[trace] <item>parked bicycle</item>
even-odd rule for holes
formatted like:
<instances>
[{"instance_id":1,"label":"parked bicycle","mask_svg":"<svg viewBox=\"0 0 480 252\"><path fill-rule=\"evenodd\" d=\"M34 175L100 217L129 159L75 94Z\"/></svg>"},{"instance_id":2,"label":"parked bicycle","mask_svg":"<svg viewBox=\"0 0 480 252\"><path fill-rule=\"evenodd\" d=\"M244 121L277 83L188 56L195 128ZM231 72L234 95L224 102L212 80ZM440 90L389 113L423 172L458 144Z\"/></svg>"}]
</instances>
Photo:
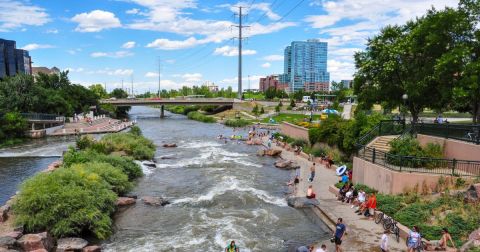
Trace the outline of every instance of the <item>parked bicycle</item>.
<instances>
[{"instance_id":1,"label":"parked bicycle","mask_svg":"<svg viewBox=\"0 0 480 252\"><path fill-rule=\"evenodd\" d=\"M398 243L400 240L400 231L397 225L397 221L396 221L391 217L388 216L382 212L375 214L375 218L374 220L376 224L378 224L382 223L382 225L385 230L389 230L391 233L395 235L395 238Z\"/></svg>"}]
</instances>

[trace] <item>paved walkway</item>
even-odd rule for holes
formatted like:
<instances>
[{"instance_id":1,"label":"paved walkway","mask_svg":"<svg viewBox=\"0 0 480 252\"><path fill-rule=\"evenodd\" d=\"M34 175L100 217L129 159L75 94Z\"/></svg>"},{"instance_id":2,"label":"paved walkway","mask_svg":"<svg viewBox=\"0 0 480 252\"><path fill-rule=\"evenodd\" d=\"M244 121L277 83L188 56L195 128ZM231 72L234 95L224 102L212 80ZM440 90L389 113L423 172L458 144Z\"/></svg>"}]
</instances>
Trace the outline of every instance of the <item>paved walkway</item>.
<instances>
[{"instance_id":1,"label":"paved walkway","mask_svg":"<svg viewBox=\"0 0 480 252\"><path fill-rule=\"evenodd\" d=\"M339 178L333 170L328 169L323 165L316 163L316 174L313 183L308 182L310 172L309 168L313 163L302 157L293 154L293 152L284 150L279 147L273 147L282 150L281 158L289 160L295 160L301 168L301 180L297 188L296 196L305 197L308 186L312 183L315 192L320 203L318 207L331 219L336 221L340 216L347 227L347 234L342 245L344 251L370 252L375 251L380 251L379 246L381 237L384 231L383 227L377 224L372 220L356 214L349 204L345 204L337 201L335 195L329 191L329 186L338 182ZM401 239L398 244L392 235L390 235L389 243L390 251L406 251L405 240ZM324 243L330 251L335 251L334 245L328 241L320 241L319 244ZM314 211L319 212L316 208Z\"/></svg>"}]
</instances>

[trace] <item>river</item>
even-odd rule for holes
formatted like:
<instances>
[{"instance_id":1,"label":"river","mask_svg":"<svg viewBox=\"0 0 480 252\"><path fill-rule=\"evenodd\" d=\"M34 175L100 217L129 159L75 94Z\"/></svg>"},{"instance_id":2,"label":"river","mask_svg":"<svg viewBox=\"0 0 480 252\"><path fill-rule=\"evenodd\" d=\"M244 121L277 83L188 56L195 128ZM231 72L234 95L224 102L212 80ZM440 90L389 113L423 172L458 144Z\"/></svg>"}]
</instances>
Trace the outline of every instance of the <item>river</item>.
<instances>
[{"instance_id":1,"label":"river","mask_svg":"<svg viewBox=\"0 0 480 252\"><path fill-rule=\"evenodd\" d=\"M132 193L139 196L160 196L169 199L172 204L162 207L147 206L138 201L136 205L120 210L115 216L115 234L103 244L104 251L222 251L230 240L235 240L241 251L287 251L287 244L305 244L329 237L323 223L317 224L311 220L310 213L288 207L285 198L285 183L292 175L290 171L279 170L273 167L274 158L256 156L257 147L247 146L243 143L229 141L225 143L216 139L218 134L231 135L234 131L219 124L207 124L189 120L184 116L168 114L168 118L159 120L159 110L145 107L133 107L129 115L136 119L145 136L153 141L158 146L156 154L157 168L143 167L144 175L137 183ZM45 163L16 156L16 161L25 160L37 168L51 161L46 158L38 159ZM161 148L163 143L177 143L178 148ZM71 140L67 140L60 145L66 147Z\"/></svg>"}]
</instances>

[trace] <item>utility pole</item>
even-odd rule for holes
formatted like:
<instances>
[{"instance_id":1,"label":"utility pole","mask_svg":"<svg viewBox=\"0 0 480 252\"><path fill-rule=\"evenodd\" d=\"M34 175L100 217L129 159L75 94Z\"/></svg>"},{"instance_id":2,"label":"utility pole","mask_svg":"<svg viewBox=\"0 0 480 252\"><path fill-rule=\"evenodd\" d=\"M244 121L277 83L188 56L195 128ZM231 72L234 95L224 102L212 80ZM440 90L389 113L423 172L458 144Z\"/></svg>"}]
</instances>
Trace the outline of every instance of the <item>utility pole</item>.
<instances>
[{"instance_id":1,"label":"utility pole","mask_svg":"<svg viewBox=\"0 0 480 252\"><path fill-rule=\"evenodd\" d=\"M238 49L238 92L237 97L238 99L242 99L242 44L243 40L242 33L242 29L247 27L249 26L246 26L242 25L242 20L244 15L242 13L242 9L246 8L245 7L239 6L239 15L238 13L239 21L239 25L234 27L238 27L239 31L239 35L238 38L239 42Z\"/></svg>"},{"instance_id":2,"label":"utility pole","mask_svg":"<svg viewBox=\"0 0 480 252\"><path fill-rule=\"evenodd\" d=\"M134 97L133 81L133 73L131 76L131 96Z\"/></svg>"},{"instance_id":3,"label":"utility pole","mask_svg":"<svg viewBox=\"0 0 480 252\"><path fill-rule=\"evenodd\" d=\"M159 55L158 57L158 96L160 99L161 89L161 60Z\"/></svg>"},{"instance_id":4,"label":"utility pole","mask_svg":"<svg viewBox=\"0 0 480 252\"><path fill-rule=\"evenodd\" d=\"M249 91L251 91L250 82L250 75L248 75L248 87Z\"/></svg>"}]
</instances>

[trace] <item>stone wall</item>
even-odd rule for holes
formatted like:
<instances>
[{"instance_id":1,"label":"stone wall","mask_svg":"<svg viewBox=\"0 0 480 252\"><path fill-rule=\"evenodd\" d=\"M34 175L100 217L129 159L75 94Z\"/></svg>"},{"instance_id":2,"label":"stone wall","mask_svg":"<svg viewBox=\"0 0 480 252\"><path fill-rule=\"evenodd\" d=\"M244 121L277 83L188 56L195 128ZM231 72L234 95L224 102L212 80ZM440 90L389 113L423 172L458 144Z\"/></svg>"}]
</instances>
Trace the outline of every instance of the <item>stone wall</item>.
<instances>
[{"instance_id":1,"label":"stone wall","mask_svg":"<svg viewBox=\"0 0 480 252\"><path fill-rule=\"evenodd\" d=\"M299 139L303 139L307 141L309 141L308 133L308 129L303 127L298 126L290 123L285 122L282 122L281 126L280 124L280 132L284 135L288 136L292 138Z\"/></svg>"},{"instance_id":2,"label":"stone wall","mask_svg":"<svg viewBox=\"0 0 480 252\"><path fill-rule=\"evenodd\" d=\"M438 137L426 135L418 134L417 137L418 140L422 146L426 145L428 143L436 143L441 145L444 149L444 158L450 159L480 161L480 145L475 144L457 140Z\"/></svg>"},{"instance_id":3,"label":"stone wall","mask_svg":"<svg viewBox=\"0 0 480 252\"><path fill-rule=\"evenodd\" d=\"M417 185L421 190L422 184L425 182L432 191L436 186L441 175L428 174L422 173L396 172L357 157L354 157L353 164L353 182L363 184L375 189L382 193L389 194L399 194L403 193L405 189L411 189Z\"/></svg>"}]
</instances>

